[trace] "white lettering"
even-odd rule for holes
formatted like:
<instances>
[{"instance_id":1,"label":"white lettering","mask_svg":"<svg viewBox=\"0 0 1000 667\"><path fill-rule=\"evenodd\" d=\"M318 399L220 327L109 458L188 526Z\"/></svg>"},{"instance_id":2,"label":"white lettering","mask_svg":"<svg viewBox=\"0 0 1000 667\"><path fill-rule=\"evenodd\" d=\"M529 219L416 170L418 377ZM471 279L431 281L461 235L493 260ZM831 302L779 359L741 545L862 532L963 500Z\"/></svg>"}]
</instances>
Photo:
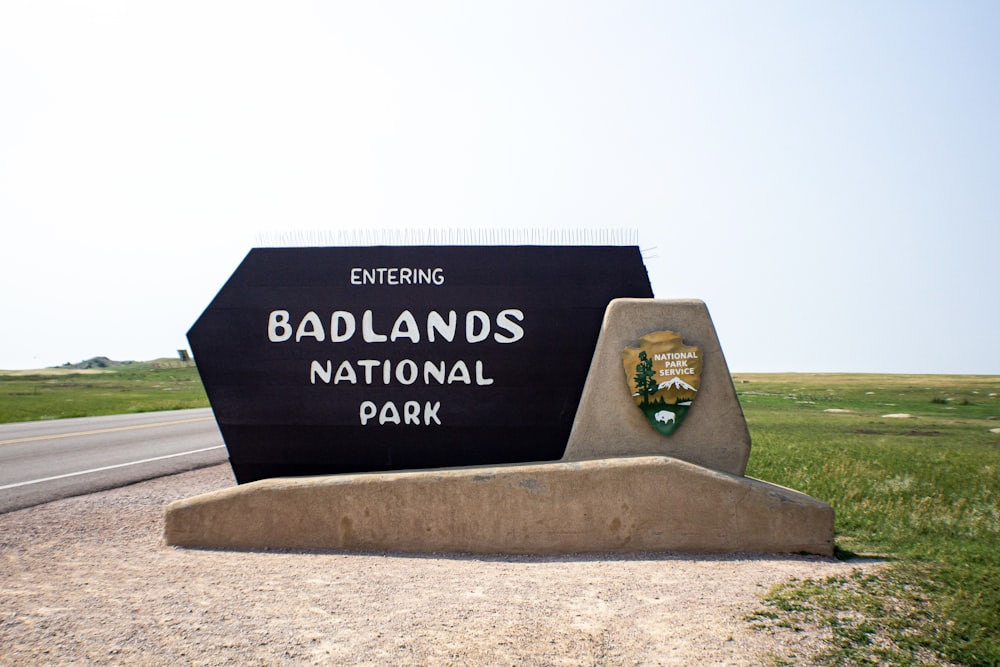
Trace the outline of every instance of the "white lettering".
<instances>
[{"instance_id":1,"label":"white lettering","mask_svg":"<svg viewBox=\"0 0 1000 667\"><path fill-rule=\"evenodd\" d=\"M400 338L408 338L414 343L420 343L420 338L419 329L415 319L409 310L404 310L397 318L390 334L390 339L393 343Z\"/></svg>"},{"instance_id":2,"label":"white lettering","mask_svg":"<svg viewBox=\"0 0 1000 667\"><path fill-rule=\"evenodd\" d=\"M522 327L513 320L515 319L519 322L523 321L524 315L522 311L518 309L505 309L498 314L496 320L497 326L510 334L509 336L504 336L499 333L494 334L494 340L499 343L513 343L522 339L524 335L524 331Z\"/></svg>"},{"instance_id":3,"label":"white lettering","mask_svg":"<svg viewBox=\"0 0 1000 667\"><path fill-rule=\"evenodd\" d=\"M450 372L447 379L448 384L458 381L468 384L472 384L472 380L467 366L462 360L455 363Z\"/></svg>"},{"instance_id":4,"label":"white lettering","mask_svg":"<svg viewBox=\"0 0 1000 667\"><path fill-rule=\"evenodd\" d=\"M349 362L345 360L339 366L334 380L334 384L338 384L342 381L348 382L351 384L357 384L357 376L353 367Z\"/></svg>"},{"instance_id":5,"label":"white lettering","mask_svg":"<svg viewBox=\"0 0 1000 667\"><path fill-rule=\"evenodd\" d=\"M429 378L433 376L438 383L443 385L445 382L445 362L441 361L439 367L434 365L434 363L430 361L425 361L424 366L424 384L430 384Z\"/></svg>"},{"instance_id":6,"label":"white lettering","mask_svg":"<svg viewBox=\"0 0 1000 667\"><path fill-rule=\"evenodd\" d=\"M382 385L387 386L395 382L408 386L416 383L420 377L420 364L412 359L404 359L393 365L392 360L361 359L354 362L347 360L341 361L334 372L332 363L329 359L325 361L312 360L310 364L310 382L315 385L318 378L322 383L338 385L342 383L359 384L359 372L354 366L360 367L360 381L367 385L374 385L379 378ZM459 383L473 385L473 374L477 386L488 386L494 384L494 379L486 376L485 366L483 360L476 360L474 364L474 375L470 370L470 364L462 360L458 360L448 369L446 362L423 361L423 384L428 385L435 383L439 385ZM660 375L666 375L667 371L660 370ZM377 376L376 372L380 367L382 372Z\"/></svg>"},{"instance_id":7,"label":"white lettering","mask_svg":"<svg viewBox=\"0 0 1000 667\"><path fill-rule=\"evenodd\" d=\"M303 337L311 337L320 342L325 341L325 333L321 322L317 314L313 311L309 311L300 322L296 332L296 342L300 342Z\"/></svg>"},{"instance_id":8,"label":"white lettering","mask_svg":"<svg viewBox=\"0 0 1000 667\"><path fill-rule=\"evenodd\" d=\"M383 425L388 422L396 424L400 424L400 418L399 413L395 405L392 401L390 401L385 403L379 413L379 424Z\"/></svg>"},{"instance_id":9,"label":"white lettering","mask_svg":"<svg viewBox=\"0 0 1000 667\"><path fill-rule=\"evenodd\" d=\"M403 310L395 318L388 334L376 330L374 310L363 310L361 317L361 330L363 341L369 343L395 342L405 339L415 344L420 344L424 331L428 342L446 341L455 343L459 314L454 310L448 310L445 315L436 310L428 311L423 330L411 310ZM515 343L523 339L525 332L522 323L525 316L521 309L511 308L499 311L493 321L488 313L481 310L470 310L465 313L465 340L470 343L478 343L487 340L492 332L493 341L503 344ZM268 341L276 343L285 342L292 339L293 331L295 342L302 342L304 338L321 342L327 340L327 332L316 311L308 311L298 321L297 326L293 327L289 311L277 309L270 312L268 318ZM349 311L332 310L329 317L329 342L342 343L352 340L358 329L357 317ZM490 331L494 320L496 331Z\"/></svg>"},{"instance_id":10,"label":"white lettering","mask_svg":"<svg viewBox=\"0 0 1000 667\"><path fill-rule=\"evenodd\" d=\"M466 316L466 340L470 343L477 343L486 339L490 332L489 316L484 312L480 310L474 310L468 312ZM477 332L477 321L479 329Z\"/></svg>"},{"instance_id":11,"label":"white lettering","mask_svg":"<svg viewBox=\"0 0 1000 667\"><path fill-rule=\"evenodd\" d=\"M310 371L310 376L311 384L315 385L317 374L323 382L329 384L331 379L332 371L332 365L330 360L327 360L325 368L321 366L319 362L314 360L311 364Z\"/></svg>"},{"instance_id":12,"label":"white lettering","mask_svg":"<svg viewBox=\"0 0 1000 667\"><path fill-rule=\"evenodd\" d=\"M405 359L396 365L396 371L395 375L398 382L405 385L413 384L416 380L418 375L418 369L416 363L409 359Z\"/></svg>"},{"instance_id":13,"label":"white lettering","mask_svg":"<svg viewBox=\"0 0 1000 667\"><path fill-rule=\"evenodd\" d=\"M429 268L395 267L374 267L370 268L352 267L349 272L349 282L353 285L435 285L439 286L445 283L444 269L440 267Z\"/></svg>"},{"instance_id":14,"label":"white lettering","mask_svg":"<svg viewBox=\"0 0 1000 667\"><path fill-rule=\"evenodd\" d=\"M364 401L360 406L360 420L362 425L367 425L368 421L376 416L377 412L377 408L376 404L370 401Z\"/></svg>"},{"instance_id":15,"label":"white lettering","mask_svg":"<svg viewBox=\"0 0 1000 667\"><path fill-rule=\"evenodd\" d=\"M334 311L331 316L330 329L330 342L335 343L347 341L353 336L356 330L356 320L352 313L345 311Z\"/></svg>"},{"instance_id":16,"label":"white lettering","mask_svg":"<svg viewBox=\"0 0 1000 667\"><path fill-rule=\"evenodd\" d=\"M404 405L404 423L418 425L420 424L420 404L416 401L406 401Z\"/></svg>"},{"instance_id":17,"label":"white lettering","mask_svg":"<svg viewBox=\"0 0 1000 667\"><path fill-rule=\"evenodd\" d=\"M362 333L364 341L368 343L377 342L384 342L389 338L384 334L379 334L374 331L372 319L372 310L365 310L362 316Z\"/></svg>"},{"instance_id":18,"label":"white lettering","mask_svg":"<svg viewBox=\"0 0 1000 667\"><path fill-rule=\"evenodd\" d=\"M693 351L686 352L678 352L660 353L654 354L654 361L663 361L683 359L697 359L697 353Z\"/></svg>"},{"instance_id":19,"label":"white lettering","mask_svg":"<svg viewBox=\"0 0 1000 667\"><path fill-rule=\"evenodd\" d=\"M475 365L476 371L476 381L477 385L482 386L487 386L493 384L494 380L491 378L485 378L483 374L483 363L481 360L477 360Z\"/></svg>"},{"instance_id":20,"label":"white lettering","mask_svg":"<svg viewBox=\"0 0 1000 667\"><path fill-rule=\"evenodd\" d=\"M402 419L396 404L391 401L387 402L380 408L372 401L363 401L359 408L359 417L361 425L365 426L377 416L379 425L384 425L388 423L396 424L419 425L421 421L421 406L419 401L404 401ZM422 423L426 426L433 424L442 425L438 413L441 406L440 401L434 402L426 401L423 405Z\"/></svg>"},{"instance_id":21,"label":"white lettering","mask_svg":"<svg viewBox=\"0 0 1000 667\"><path fill-rule=\"evenodd\" d=\"M365 383L369 385L372 384L372 372L373 368L378 366L381 363L377 360L367 359L357 361L357 363L365 369Z\"/></svg>"},{"instance_id":22,"label":"white lettering","mask_svg":"<svg viewBox=\"0 0 1000 667\"><path fill-rule=\"evenodd\" d=\"M292 333L292 329L289 323L289 312L286 310L276 310L269 313L268 330L268 337L270 342L284 342L291 338Z\"/></svg>"},{"instance_id":23,"label":"white lettering","mask_svg":"<svg viewBox=\"0 0 1000 667\"><path fill-rule=\"evenodd\" d=\"M427 318L427 334L429 342L435 342L435 332L440 333L443 338L449 342L454 340L457 324L457 320L456 311L450 310L448 313L448 319L447 323L437 311L430 311Z\"/></svg>"}]
</instances>

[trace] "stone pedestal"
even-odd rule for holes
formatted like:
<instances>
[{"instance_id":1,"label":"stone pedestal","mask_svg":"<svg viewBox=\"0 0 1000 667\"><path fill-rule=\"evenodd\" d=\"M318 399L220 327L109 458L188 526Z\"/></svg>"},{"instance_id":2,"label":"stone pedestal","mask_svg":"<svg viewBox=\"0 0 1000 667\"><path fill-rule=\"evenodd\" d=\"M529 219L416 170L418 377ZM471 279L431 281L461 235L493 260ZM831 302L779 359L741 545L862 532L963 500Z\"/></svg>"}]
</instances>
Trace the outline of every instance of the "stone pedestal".
<instances>
[{"instance_id":1,"label":"stone pedestal","mask_svg":"<svg viewBox=\"0 0 1000 667\"><path fill-rule=\"evenodd\" d=\"M166 513L165 540L168 545L246 549L281 548L538 554L631 551L750 552L833 554L833 512L829 505L795 491L743 476L750 449L750 437L706 304L695 300L618 299L609 304L564 458L560 462L263 480L172 503ZM652 429L635 405L622 364L622 350L651 331L674 330L703 354L700 390L684 421L669 439Z\"/></svg>"},{"instance_id":2,"label":"stone pedestal","mask_svg":"<svg viewBox=\"0 0 1000 667\"><path fill-rule=\"evenodd\" d=\"M697 300L617 299L608 305L588 376L563 460L570 461L611 457L656 455L676 457L708 468L736 475L744 475L750 451L750 436L716 332L705 304ZM665 330L679 332L686 343L699 346L703 357L701 388L683 425L669 438L662 437L647 424L628 391L622 363L622 349L635 344L646 333Z\"/></svg>"},{"instance_id":3,"label":"stone pedestal","mask_svg":"<svg viewBox=\"0 0 1000 667\"><path fill-rule=\"evenodd\" d=\"M832 511L829 506L795 491L751 479L713 471L667 457L638 457L546 464L263 480L172 503L167 510L166 544L196 547L330 549L533 554L640 551L727 552L804 552L830 556L833 552Z\"/></svg>"}]
</instances>

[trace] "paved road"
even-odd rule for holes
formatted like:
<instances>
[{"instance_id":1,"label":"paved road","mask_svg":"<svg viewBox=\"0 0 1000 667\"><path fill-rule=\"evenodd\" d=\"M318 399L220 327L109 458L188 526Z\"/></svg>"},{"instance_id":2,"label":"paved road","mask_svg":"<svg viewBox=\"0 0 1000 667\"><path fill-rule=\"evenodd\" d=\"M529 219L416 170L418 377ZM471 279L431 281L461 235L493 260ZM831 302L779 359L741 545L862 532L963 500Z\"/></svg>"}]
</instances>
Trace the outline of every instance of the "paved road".
<instances>
[{"instance_id":1,"label":"paved road","mask_svg":"<svg viewBox=\"0 0 1000 667\"><path fill-rule=\"evenodd\" d=\"M121 486L143 480L225 462L227 457L222 438L210 409L200 409L7 424L0 424L0 512L6 512L70 496Z\"/></svg>"}]
</instances>

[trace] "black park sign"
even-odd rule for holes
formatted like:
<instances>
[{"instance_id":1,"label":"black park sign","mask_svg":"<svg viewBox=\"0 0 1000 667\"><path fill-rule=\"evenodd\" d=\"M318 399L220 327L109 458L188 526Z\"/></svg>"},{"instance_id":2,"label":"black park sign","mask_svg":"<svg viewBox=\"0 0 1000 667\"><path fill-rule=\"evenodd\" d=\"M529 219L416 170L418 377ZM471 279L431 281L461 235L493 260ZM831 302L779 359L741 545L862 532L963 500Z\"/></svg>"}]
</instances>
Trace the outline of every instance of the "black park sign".
<instances>
[{"instance_id":1,"label":"black park sign","mask_svg":"<svg viewBox=\"0 0 1000 667\"><path fill-rule=\"evenodd\" d=\"M311 475L557 460L563 455L606 307L614 297L653 297L638 247L631 246L375 246L365 247L253 248L188 333L188 338L239 484L270 477Z\"/></svg>"}]
</instances>

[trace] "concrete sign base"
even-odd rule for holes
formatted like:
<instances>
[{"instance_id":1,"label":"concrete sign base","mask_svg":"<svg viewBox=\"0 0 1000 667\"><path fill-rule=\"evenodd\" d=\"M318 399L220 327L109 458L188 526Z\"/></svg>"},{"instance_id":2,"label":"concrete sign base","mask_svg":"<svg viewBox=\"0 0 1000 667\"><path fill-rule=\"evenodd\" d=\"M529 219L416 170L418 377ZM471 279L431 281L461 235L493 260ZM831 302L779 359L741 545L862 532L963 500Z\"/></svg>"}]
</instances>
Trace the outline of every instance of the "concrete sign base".
<instances>
[{"instance_id":1,"label":"concrete sign base","mask_svg":"<svg viewBox=\"0 0 1000 667\"><path fill-rule=\"evenodd\" d=\"M165 535L167 545L243 549L274 548L530 554L653 551L793 553L833 554L833 510L826 504L792 490L745 477L714 471L668 457L640 457L508 466L262 480L172 503L167 509Z\"/></svg>"},{"instance_id":2,"label":"concrete sign base","mask_svg":"<svg viewBox=\"0 0 1000 667\"><path fill-rule=\"evenodd\" d=\"M674 300L621 298L611 301L607 309L564 457L565 461L627 456L665 455L685 460L712 469L738 475L744 474L750 453L751 439L715 329L705 303L694 299ZM645 335L657 330L669 330L682 335L685 342L701 347L704 367L701 376L701 388L683 425L669 438L661 436L645 420L627 389L622 364L622 349L633 345Z\"/></svg>"},{"instance_id":3,"label":"concrete sign base","mask_svg":"<svg viewBox=\"0 0 1000 667\"><path fill-rule=\"evenodd\" d=\"M834 516L831 506L795 491L743 476L750 450L750 437L706 304L694 300L614 299L608 306L563 460L557 462L265 479L170 504L166 512L165 543L188 547L327 549L533 554L638 551L805 553L833 556ZM683 340L682 352L644 353L639 365L622 351L656 338ZM681 384L682 376L692 380L683 401L669 410L647 401ZM683 424L672 424L667 438L638 408L636 399L658 419L677 421L675 412L685 411ZM634 374L649 388L635 393L627 383Z\"/></svg>"}]
</instances>

